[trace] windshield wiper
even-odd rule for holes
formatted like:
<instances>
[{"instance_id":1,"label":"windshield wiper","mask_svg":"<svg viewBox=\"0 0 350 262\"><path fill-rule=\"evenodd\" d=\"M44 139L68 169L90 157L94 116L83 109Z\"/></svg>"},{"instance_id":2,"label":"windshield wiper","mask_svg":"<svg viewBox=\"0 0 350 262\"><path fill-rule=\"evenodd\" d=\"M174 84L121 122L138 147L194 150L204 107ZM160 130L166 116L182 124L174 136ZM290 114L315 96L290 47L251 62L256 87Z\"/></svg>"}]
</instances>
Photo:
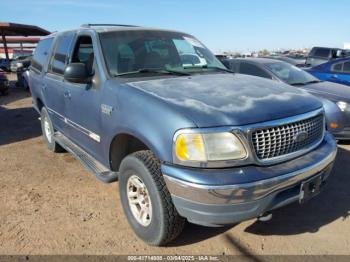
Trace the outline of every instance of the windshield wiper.
<instances>
[{"instance_id":1,"label":"windshield wiper","mask_svg":"<svg viewBox=\"0 0 350 262\"><path fill-rule=\"evenodd\" d=\"M186 69L192 69L196 68L207 69L212 69L218 71L226 72L231 73L235 73L235 72L228 69L215 66L212 66L205 65L201 66L187 66L183 68Z\"/></svg>"},{"instance_id":2,"label":"windshield wiper","mask_svg":"<svg viewBox=\"0 0 350 262\"><path fill-rule=\"evenodd\" d=\"M292 83L289 85L296 86L303 86L307 84L306 82L300 82L298 83Z\"/></svg>"},{"instance_id":3,"label":"windshield wiper","mask_svg":"<svg viewBox=\"0 0 350 262\"><path fill-rule=\"evenodd\" d=\"M303 86L309 84L322 82L319 80L310 80L312 81L302 82L292 83L289 85L296 86Z\"/></svg>"},{"instance_id":4,"label":"windshield wiper","mask_svg":"<svg viewBox=\"0 0 350 262\"><path fill-rule=\"evenodd\" d=\"M121 76L137 74L144 73L153 73L164 74L168 74L182 76L187 76L191 75L189 73L177 71L165 69L159 68L144 68L134 71L117 74L114 74L114 76Z\"/></svg>"},{"instance_id":5,"label":"windshield wiper","mask_svg":"<svg viewBox=\"0 0 350 262\"><path fill-rule=\"evenodd\" d=\"M312 80L305 83L306 84L319 83L323 81L320 80Z\"/></svg>"}]
</instances>

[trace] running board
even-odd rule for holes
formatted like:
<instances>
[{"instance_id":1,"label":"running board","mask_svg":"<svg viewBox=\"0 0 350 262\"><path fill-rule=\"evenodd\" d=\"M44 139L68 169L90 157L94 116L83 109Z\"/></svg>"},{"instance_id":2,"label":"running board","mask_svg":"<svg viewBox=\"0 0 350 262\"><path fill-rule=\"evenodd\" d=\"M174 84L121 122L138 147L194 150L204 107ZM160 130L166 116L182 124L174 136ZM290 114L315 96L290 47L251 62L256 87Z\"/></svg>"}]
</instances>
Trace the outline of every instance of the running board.
<instances>
[{"instance_id":1,"label":"running board","mask_svg":"<svg viewBox=\"0 0 350 262\"><path fill-rule=\"evenodd\" d=\"M61 133L59 132L55 132L54 137L55 141L82 163L82 165L96 177L96 178L105 183L110 183L118 180L118 173L110 170L89 154Z\"/></svg>"}]
</instances>

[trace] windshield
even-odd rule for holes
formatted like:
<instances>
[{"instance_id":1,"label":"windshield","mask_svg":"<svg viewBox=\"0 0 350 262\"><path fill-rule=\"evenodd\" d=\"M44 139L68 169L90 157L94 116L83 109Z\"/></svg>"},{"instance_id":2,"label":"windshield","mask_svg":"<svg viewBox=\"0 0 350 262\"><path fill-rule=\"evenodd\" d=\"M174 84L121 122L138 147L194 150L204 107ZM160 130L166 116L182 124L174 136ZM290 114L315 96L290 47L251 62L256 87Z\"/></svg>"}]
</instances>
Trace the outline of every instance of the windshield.
<instances>
[{"instance_id":1,"label":"windshield","mask_svg":"<svg viewBox=\"0 0 350 262\"><path fill-rule=\"evenodd\" d=\"M134 73L157 72L154 70L144 70L147 69L157 69L159 73L163 70L188 73L214 71L212 70L222 71L226 69L209 50L200 42L192 36L174 32L144 30L134 31L117 31L100 33L100 38L102 49L109 72L112 76L125 75Z\"/></svg>"},{"instance_id":2,"label":"windshield","mask_svg":"<svg viewBox=\"0 0 350 262\"><path fill-rule=\"evenodd\" d=\"M301 85L314 82L319 82L319 80L310 74L299 68L290 64L286 63L279 62L277 63L270 63L266 64L269 69L280 79L285 82L291 85L296 85L300 84Z\"/></svg>"}]
</instances>

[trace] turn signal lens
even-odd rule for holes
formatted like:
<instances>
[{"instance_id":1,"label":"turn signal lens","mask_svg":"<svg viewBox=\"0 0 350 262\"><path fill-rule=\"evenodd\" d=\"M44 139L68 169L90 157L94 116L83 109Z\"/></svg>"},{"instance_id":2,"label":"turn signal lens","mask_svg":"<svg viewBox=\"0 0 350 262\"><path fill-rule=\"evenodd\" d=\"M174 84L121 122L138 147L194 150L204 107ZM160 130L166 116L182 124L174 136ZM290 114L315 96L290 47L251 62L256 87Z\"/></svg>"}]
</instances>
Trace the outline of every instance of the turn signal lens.
<instances>
[{"instance_id":1,"label":"turn signal lens","mask_svg":"<svg viewBox=\"0 0 350 262\"><path fill-rule=\"evenodd\" d=\"M333 129L335 129L339 126L338 125L337 123L332 123L334 122L330 123L330 127Z\"/></svg>"},{"instance_id":2,"label":"turn signal lens","mask_svg":"<svg viewBox=\"0 0 350 262\"><path fill-rule=\"evenodd\" d=\"M247 156L247 152L244 146L240 140L235 134L228 132L222 132L218 133L184 133L177 136L175 142L175 151L176 159L182 162L190 161L194 162L219 161L232 160L243 159Z\"/></svg>"},{"instance_id":3,"label":"turn signal lens","mask_svg":"<svg viewBox=\"0 0 350 262\"><path fill-rule=\"evenodd\" d=\"M175 150L177 158L182 161L206 161L206 159L203 141L202 136L199 134L181 134L177 137L175 145Z\"/></svg>"}]
</instances>

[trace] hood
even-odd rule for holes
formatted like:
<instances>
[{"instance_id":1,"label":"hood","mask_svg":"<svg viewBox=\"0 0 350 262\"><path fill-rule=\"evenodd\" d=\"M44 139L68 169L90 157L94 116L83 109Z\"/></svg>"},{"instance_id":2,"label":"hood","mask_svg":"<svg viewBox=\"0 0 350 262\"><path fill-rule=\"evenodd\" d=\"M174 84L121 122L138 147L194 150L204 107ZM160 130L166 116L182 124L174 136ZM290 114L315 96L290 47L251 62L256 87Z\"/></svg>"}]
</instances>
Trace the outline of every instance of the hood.
<instances>
[{"instance_id":1,"label":"hood","mask_svg":"<svg viewBox=\"0 0 350 262\"><path fill-rule=\"evenodd\" d=\"M319 108L323 105L315 98L306 92L285 84L257 77L238 74L208 74L206 75L198 75L186 77L180 77L143 81L128 83L132 86L164 101L190 119L199 127L207 127L250 124L288 117L308 112Z\"/></svg>"},{"instance_id":2,"label":"hood","mask_svg":"<svg viewBox=\"0 0 350 262\"><path fill-rule=\"evenodd\" d=\"M300 87L316 95L318 95L324 98L337 102L337 101L341 101L350 102L350 87L348 86L335 83L331 82L323 81L325 82L313 83Z\"/></svg>"}]
</instances>

